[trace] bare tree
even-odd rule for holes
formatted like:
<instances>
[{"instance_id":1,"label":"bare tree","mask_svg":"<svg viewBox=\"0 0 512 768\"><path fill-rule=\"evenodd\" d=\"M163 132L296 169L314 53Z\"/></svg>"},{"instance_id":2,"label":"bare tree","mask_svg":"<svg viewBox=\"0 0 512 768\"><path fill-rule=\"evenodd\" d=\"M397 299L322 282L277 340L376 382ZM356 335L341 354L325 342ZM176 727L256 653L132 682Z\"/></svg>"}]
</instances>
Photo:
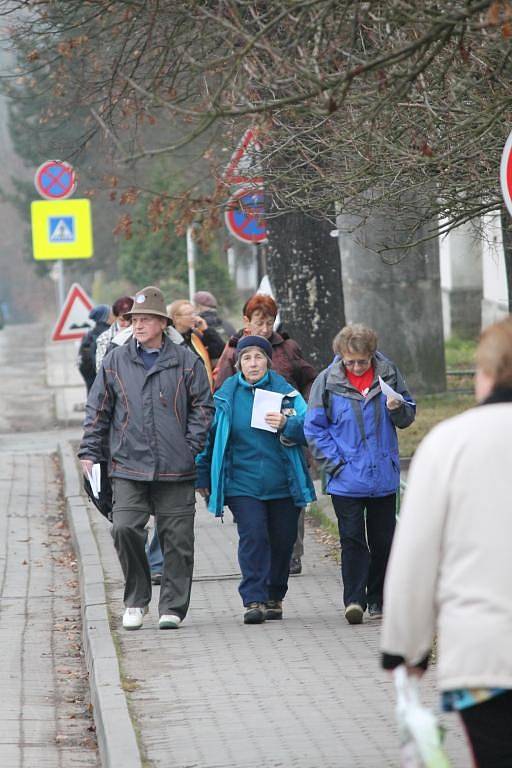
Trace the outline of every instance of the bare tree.
<instances>
[{"instance_id":1,"label":"bare tree","mask_svg":"<svg viewBox=\"0 0 512 768\"><path fill-rule=\"evenodd\" d=\"M286 0L278 5L250 0L223 0L219 2L140 0L2 0L0 10L24 9L26 14L13 25L13 43L32 41L23 76L29 78L33 70L45 70L49 87L68 94L73 102L89 107L82 136L86 143L99 131L111 144L119 162L130 164L139 159L180 151L203 135L217 147L227 143L234 130L238 135L248 122L258 122L265 147L266 179L276 211L329 211L335 202L352 214L376 205L397 215L401 193L413 190L435 232L439 215L449 228L499 206L500 199L496 170L508 126L511 104L510 36L512 32L512 3L475 0L361 2L357 0ZM198 205L217 208L228 196L213 155L210 162L219 182ZM161 131L139 130L155 121L173 125L171 141Z\"/></svg>"}]
</instances>

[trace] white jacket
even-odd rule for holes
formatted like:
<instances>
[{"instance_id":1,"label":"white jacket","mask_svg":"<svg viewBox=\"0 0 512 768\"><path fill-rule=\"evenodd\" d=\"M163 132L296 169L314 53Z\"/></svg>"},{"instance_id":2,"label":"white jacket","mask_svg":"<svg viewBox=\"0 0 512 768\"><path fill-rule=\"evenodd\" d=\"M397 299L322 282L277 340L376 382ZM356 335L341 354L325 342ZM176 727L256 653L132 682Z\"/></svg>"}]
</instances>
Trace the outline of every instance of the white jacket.
<instances>
[{"instance_id":1,"label":"white jacket","mask_svg":"<svg viewBox=\"0 0 512 768\"><path fill-rule=\"evenodd\" d=\"M498 687L512 689L512 403L497 403L480 406L438 425L421 444L411 464L406 493L389 562L384 592L384 615L381 648L384 653L402 656L411 664L418 663L429 651L436 630L438 655L437 670L440 689L448 690L470 687Z\"/></svg>"}]
</instances>

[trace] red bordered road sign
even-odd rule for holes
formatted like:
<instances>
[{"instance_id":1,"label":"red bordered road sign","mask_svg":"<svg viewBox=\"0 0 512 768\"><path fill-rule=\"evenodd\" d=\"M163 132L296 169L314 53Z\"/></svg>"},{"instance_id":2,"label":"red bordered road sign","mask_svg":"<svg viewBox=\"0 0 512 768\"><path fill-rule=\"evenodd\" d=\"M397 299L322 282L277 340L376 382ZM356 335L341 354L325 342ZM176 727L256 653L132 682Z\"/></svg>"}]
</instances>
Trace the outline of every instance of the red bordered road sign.
<instances>
[{"instance_id":1,"label":"red bordered road sign","mask_svg":"<svg viewBox=\"0 0 512 768\"><path fill-rule=\"evenodd\" d=\"M503 150L500 167L500 175L501 189L505 204L511 216L512 216L512 131L508 137Z\"/></svg>"},{"instance_id":2,"label":"red bordered road sign","mask_svg":"<svg viewBox=\"0 0 512 768\"><path fill-rule=\"evenodd\" d=\"M54 329L51 338L52 341L64 341L81 340L85 333L93 327L93 323L88 318L89 313L93 306L93 302L77 282L71 286Z\"/></svg>"},{"instance_id":3,"label":"red bordered road sign","mask_svg":"<svg viewBox=\"0 0 512 768\"><path fill-rule=\"evenodd\" d=\"M259 154L261 150L261 144L257 137L256 129L248 129L244 134L235 151L232 156L224 174L224 182L235 185L248 182L256 184L263 184L263 179L259 162Z\"/></svg>"},{"instance_id":4,"label":"red bordered road sign","mask_svg":"<svg viewBox=\"0 0 512 768\"><path fill-rule=\"evenodd\" d=\"M34 178L34 182L36 190L41 196L49 200L65 199L71 196L76 190L76 179L75 172L72 166L64 161L50 160L42 164L37 170Z\"/></svg>"},{"instance_id":5,"label":"red bordered road sign","mask_svg":"<svg viewBox=\"0 0 512 768\"><path fill-rule=\"evenodd\" d=\"M264 216L264 191L260 189L256 190L242 189L230 198L225 215L226 226L233 236L242 242L255 244L265 242L267 238L267 231Z\"/></svg>"}]
</instances>

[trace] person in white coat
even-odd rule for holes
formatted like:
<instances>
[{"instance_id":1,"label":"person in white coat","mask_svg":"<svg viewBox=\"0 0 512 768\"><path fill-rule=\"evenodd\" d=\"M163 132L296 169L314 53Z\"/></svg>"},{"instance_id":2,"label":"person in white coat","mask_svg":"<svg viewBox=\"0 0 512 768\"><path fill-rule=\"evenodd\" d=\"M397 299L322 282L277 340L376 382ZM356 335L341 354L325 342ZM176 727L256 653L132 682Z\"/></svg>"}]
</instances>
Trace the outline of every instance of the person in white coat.
<instances>
[{"instance_id":1,"label":"person in white coat","mask_svg":"<svg viewBox=\"0 0 512 768\"><path fill-rule=\"evenodd\" d=\"M512 319L506 319L485 329L478 344L475 390L479 406L437 425L419 446L411 465L406 493L385 579L385 606L381 645L383 667L390 669L405 661L410 673L420 673L427 665L433 639L437 633L437 674L444 710L460 712L478 768L510 768L512 762L512 440Z\"/></svg>"}]
</instances>

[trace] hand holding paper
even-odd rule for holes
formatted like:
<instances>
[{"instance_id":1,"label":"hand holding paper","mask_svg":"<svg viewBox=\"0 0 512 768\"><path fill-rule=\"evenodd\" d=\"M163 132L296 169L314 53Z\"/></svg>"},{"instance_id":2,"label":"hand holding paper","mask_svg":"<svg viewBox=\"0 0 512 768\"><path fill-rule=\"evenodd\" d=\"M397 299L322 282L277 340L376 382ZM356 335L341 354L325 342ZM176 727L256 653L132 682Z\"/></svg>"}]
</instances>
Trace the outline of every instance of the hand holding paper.
<instances>
[{"instance_id":1,"label":"hand holding paper","mask_svg":"<svg viewBox=\"0 0 512 768\"><path fill-rule=\"evenodd\" d=\"M404 398L401 394L397 392L389 385L379 376L378 378L381 390L387 399L387 405L390 410L393 410L397 408L404 402Z\"/></svg>"},{"instance_id":2,"label":"hand holding paper","mask_svg":"<svg viewBox=\"0 0 512 768\"><path fill-rule=\"evenodd\" d=\"M276 433L277 429L266 422L265 418L268 413L275 413L280 412L282 401L284 395L279 393L256 388L254 391L254 398L251 421L251 427L265 430Z\"/></svg>"},{"instance_id":3,"label":"hand holding paper","mask_svg":"<svg viewBox=\"0 0 512 768\"><path fill-rule=\"evenodd\" d=\"M94 497L98 499L99 497L101 486L101 467L99 463L92 464L92 472L87 471L87 476L90 483L91 487Z\"/></svg>"}]
</instances>

